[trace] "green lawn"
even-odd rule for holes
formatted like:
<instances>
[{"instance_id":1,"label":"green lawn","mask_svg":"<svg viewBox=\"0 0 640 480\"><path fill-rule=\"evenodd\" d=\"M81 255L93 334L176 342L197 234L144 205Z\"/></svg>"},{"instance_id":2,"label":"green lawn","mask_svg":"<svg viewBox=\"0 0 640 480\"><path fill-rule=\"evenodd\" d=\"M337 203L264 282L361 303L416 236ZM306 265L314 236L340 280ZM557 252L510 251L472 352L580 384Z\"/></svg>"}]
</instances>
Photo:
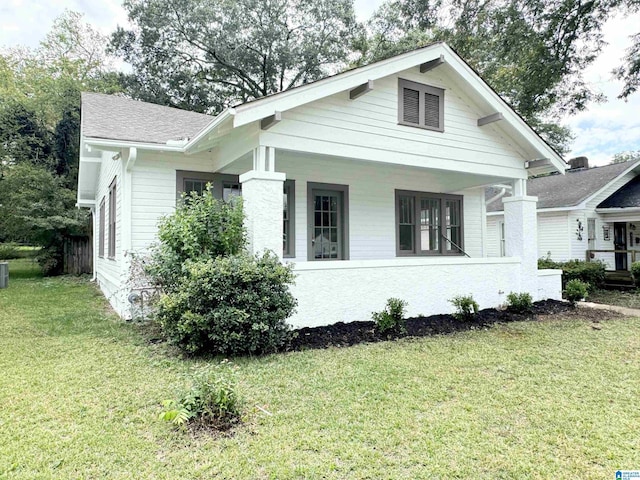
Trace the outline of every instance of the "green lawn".
<instances>
[{"instance_id":1,"label":"green lawn","mask_svg":"<svg viewBox=\"0 0 640 480\"><path fill-rule=\"evenodd\" d=\"M0 478L45 479L49 478L220 479L354 478L383 479L479 478L494 479L559 478L613 478L617 468L640 469L640 448L638 394L640 390L640 319L603 320L600 331L576 317L498 326L490 330L321 351L311 351L240 360L241 389L249 406L245 424L231 438L182 433L157 420L162 400L173 396L176 388L187 384L185 377L195 363L173 356L167 346L147 344L134 326L119 322L93 287L84 280L29 278L28 261L12 262L10 288L0 291L0 400ZM256 404L273 413L272 417L255 408Z\"/></svg>"}]
</instances>

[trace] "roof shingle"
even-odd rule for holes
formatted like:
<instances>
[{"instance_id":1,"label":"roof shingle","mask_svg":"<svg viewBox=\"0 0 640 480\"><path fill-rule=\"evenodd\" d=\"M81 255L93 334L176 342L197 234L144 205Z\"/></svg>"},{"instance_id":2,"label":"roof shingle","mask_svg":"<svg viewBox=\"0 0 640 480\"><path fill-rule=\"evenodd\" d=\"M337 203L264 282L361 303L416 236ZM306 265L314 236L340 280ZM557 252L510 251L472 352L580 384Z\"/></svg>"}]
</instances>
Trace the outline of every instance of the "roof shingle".
<instances>
[{"instance_id":1,"label":"roof shingle","mask_svg":"<svg viewBox=\"0 0 640 480\"><path fill-rule=\"evenodd\" d=\"M147 143L165 144L169 140L177 140L183 138L192 138L215 118L207 115L135 100L119 96L84 92L82 96L82 128L84 137Z\"/></svg>"},{"instance_id":2,"label":"roof shingle","mask_svg":"<svg viewBox=\"0 0 640 480\"><path fill-rule=\"evenodd\" d=\"M632 161L576 171L569 171L564 175L551 175L543 177L532 178L527 181L527 194L538 197L537 209L570 207L577 205L602 188L625 171L633 166ZM504 211L503 202L499 200L487 205L487 212ZM485 191L487 200L500 191L494 188L489 188Z\"/></svg>"}]
</instances>

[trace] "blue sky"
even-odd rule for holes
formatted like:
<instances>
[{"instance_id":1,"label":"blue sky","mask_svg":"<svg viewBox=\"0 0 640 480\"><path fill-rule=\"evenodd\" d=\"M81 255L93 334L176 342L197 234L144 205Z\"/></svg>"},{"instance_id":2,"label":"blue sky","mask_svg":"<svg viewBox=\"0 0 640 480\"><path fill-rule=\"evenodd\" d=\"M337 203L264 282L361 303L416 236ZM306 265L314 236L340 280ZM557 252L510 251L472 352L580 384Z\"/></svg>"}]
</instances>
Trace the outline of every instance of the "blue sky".
<instances>
[{"instance_id":1,"label":"blue sky","mask_svg":"<svg viewBox=\"0 0 640 480\"><path fill-rule=\"evenodd\" d=\"M607 97L607 103L595 105L573 117L564 119L564 123L572 129L576 137L571 151L567 158L580 155L588 156L592 165L607 164L615 153L630 150L640 150L640 93L636 93L625 102L616 98L623 86L610 73L619 62L630 42L629 36L640 31L640 14L617 16L608 22L604 31L605 40L609 43L594 64L585 71L585 78L591 85ZM35 46L49 29L54 19L67 9L83 12L87 21L105 33L112 31L117 24L124 25L128 19L119 0L0 0L0 47L21 45ZM355 0L356 11L360 20L365 20L383 0Z\"/></svg>"}]
</instances>

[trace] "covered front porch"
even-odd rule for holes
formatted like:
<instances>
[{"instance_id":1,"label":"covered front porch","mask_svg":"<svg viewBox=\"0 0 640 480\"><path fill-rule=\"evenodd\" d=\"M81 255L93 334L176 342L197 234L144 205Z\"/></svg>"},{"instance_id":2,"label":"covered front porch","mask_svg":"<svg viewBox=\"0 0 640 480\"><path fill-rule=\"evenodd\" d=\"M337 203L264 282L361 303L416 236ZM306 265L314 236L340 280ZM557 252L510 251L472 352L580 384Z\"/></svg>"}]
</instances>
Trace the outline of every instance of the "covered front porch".
<instances>
[{"instance_id":1,"label":"covered front porch","mask_svg":"<svg viewBox=\"0 0 640 480\"><path fill-rule=\"evenodd\" d=\"M448 300L457 295L473 295L483 309L505 303L507 293L529 291L535 300L560 297L560 281L558 272L538 272L535 253L536 199L526 196L523 179L438 169L436 162L420 167L268 148L255 149L220 172L229 179L237 178L245 209L250 248L256 253L268 249L282 255L283 261L294 263L297 280L293 291L299 303L298 311L290 321L296 327L310 326L369 319L372 311L382 309L388 297L396 297L408 301L408 315L445 313L453 310ZM508 213L505 225L507 258L487 258L484 189L486 185L506 184L512 187L512 196L505 198Z\"/></svg>"}]
</instances>

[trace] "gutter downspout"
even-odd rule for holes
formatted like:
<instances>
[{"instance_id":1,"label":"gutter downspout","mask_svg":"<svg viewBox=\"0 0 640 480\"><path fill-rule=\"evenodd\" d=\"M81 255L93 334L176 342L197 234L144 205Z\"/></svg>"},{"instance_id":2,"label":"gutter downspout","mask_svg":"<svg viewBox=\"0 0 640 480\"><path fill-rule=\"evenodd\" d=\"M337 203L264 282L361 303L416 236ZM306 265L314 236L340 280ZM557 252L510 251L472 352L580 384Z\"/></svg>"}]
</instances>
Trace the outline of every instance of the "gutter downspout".
<instances>
[{"instance_id":1,"label":"gutter downspout","mask_svg":"<svg viewBox=\"0 0 640 480\"><path fill-rule=\"evenodd\" d=\"M500 199L506 194L507 190L511 190L513 188L512 187L504 185L494 185L494 187L501 187L501 191L497 194L489 199L485 201L485 206L487 206L496 201Z\"/></svg>"}]
</instances>

